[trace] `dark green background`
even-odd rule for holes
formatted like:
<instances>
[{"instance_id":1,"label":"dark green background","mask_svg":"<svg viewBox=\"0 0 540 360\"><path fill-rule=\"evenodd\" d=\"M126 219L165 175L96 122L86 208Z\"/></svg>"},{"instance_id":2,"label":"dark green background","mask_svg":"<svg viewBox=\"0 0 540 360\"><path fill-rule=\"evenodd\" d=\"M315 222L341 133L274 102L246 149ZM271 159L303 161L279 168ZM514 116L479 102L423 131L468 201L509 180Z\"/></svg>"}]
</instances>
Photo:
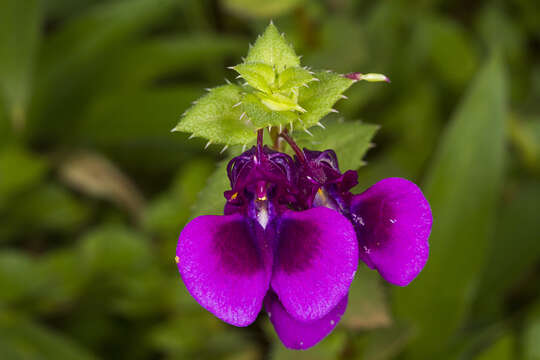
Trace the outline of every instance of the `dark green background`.
<instances>
[{"instance_id":1,"label":"dark green background","mask_svg":"<svg viewBox=\"0 0 540 360\"><path fill-rule=\"evenodd\" d=\"M295 0L111 0L0 0L0 359L346 359L540 359L540 6L536 0L484 1L403 0L399 1ZM403 176L420 184L431 204L434 217L430 259L421 275L407 288L390 287L373 272L361 266L353 284L347 316L332 334L310 352L289 352L282 347L264 315L248 328L235 328L221 322L202 309L185 291L173 260L178 233L193 212L222 205L220 185L225 175L222 169L211 177L221 148L215 145L203 152L204 140L187 140L187 134L169 133L185 109L207 89L236 76L225 67L237 64L271 17L294 45L305 66L342 72L380 72L390 76L392 84L357 83L337 105L341 116L381 125L360 172L358 192L383 177ZM210 186L198 196L210 177Z\"/></svg>"}]
</instances>

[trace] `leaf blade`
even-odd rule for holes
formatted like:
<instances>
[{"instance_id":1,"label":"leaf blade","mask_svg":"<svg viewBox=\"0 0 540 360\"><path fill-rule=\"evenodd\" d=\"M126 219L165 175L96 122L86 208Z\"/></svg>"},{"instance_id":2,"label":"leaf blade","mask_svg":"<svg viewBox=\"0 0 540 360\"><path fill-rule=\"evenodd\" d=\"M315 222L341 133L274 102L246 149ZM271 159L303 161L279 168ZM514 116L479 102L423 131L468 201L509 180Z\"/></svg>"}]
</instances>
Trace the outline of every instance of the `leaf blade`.
<instances>
[{"instance_id":1,"label":"leaf blade","mask_svg":"<svg viewBox=\"0 0 540 360\"><path fill-rule=\"evenodd\" d=\"M313 136L307 134L301 131L295 132L295 138L299 146L308 148L310 150L323 151L329 149L334 149L339 160L340 169L343 171L351 169L357 169L364 164L362 158L371 146L371 140L379 128L377 125L363 123L359 121L352 121L342 122L334 120L326 123L326 129L318 128L311 129Z\"/></svg>"},{"instance_id":2,"label":"leaf blade","mask_svg":"<svg viewBox=\"0 0 540 360\"><path fill-rule=\"evenodd\" d=\"M396 313L414 324L419 331L410 348L412 358L431 358L439 352L443 352L451 337L461 324L471 304L469 293L473 288L484 260L487 243L494 221L494 211L501 186L503 169L505 104L505 86L502 66L495 56L479 74L454 116L430 169L425 188L426 196L430 202L434 216L434 223L431 239L430 259L421 275L406 288L394 290Z\"/></svg>"},{"instance_id":3,"label":"leaf blade","mask_svg":"<svg viewBox=\"0 0 540 360\"><path fill-rule=\"evenodd\" d=\"M334 105L341 97L341 95L355 82L339 74L326 72L317 72L314 76L321 81L310 83L308 88L302 88L299 94L298 103L307 111L300 116L304 127L308 128L316 125L318 121L331 112Z\"/></svg>"},{"instance_id":4,"label":"leaf blade","mask_svg":"<svg viewBox=\"0 0 540 360\"><path fill-rule=\"evenodd\" d=\"M242 89L236 85L231 84L221 86L211 89L209 93L198 100L194 106L190 108L178 124L172 131L190 132L197 136L205 138L214 143L219 143L228 145L245 144L255 138L255 128L243 118L241 110L236 106L242 99Z\"/></svg>"},{"instance_id":5,"label":"leaf blade","mask_svg":"<svg viewBox=\"0 0 540 360\"><path fill-rule=\"evenodd\" d=\"M22 127L24 123L31 91L34 65L41 37L40 27L43 19L43 9L42 2L37 0L5 0L0 3L0 90L8 107L8 112L15 127Z\"/></svg>"},{"instance_id":6,"label":"leaf blade","mask_svg":"<svg viewBox=\"0 0 540 360\"><path fill-rule=\"evenodd\" d=\"M271 23L266 29L262 36L259 37L253 46L249 51L245 63L265 63L275 68L279 73L289 67L296 67L300 65L300 60L291 45L287 43L285 39L280 34L277 28Z\"/></svg>"}]
</instances>

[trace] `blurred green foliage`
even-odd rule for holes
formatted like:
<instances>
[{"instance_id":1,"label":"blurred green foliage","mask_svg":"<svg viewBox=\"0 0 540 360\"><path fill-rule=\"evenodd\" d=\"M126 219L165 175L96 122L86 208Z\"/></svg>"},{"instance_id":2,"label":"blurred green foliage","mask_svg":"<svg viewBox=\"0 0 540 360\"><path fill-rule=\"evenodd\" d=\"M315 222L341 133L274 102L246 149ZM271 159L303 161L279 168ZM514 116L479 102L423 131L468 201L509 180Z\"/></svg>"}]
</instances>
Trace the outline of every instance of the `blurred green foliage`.
<instances>
[{"instance_id":1,"label":"blurred green foliage","mask_svg":"<svg viewBox=\"0 0 540 360\"><path fill-rule=\"evenodd\" d=\"M540 8L535 0L445 1L261 0L1 0L0 9L0 359L322 359L540 359ZM355 84L336 106L345 118L360 120L342 123L337 115L323 121L328 130L316 129L313 137L297 133L299 142L312 148L338 147L344 169L360 167L358 191L387 176L403 176L421 184L433 208L434 222L429 262L420 276L407 288L390 287L373 272L361 266L351 290L349 310L338 328L314 349L302 353L284 350L264 315L249 328L239 329L222 323L200 307L185 291L173 260L177 237L187 220L200 213L219 213L224 201L226 160L241 150L235 146L221 156L217 146L203 152L204 142L171 131L182 113L208 88L236 75L225 67L236 64L271 18L285 32L306 65L319 70L379 72L390 76L392 84ZM352 131L363 136L349 138Z\"/></svg>"}]
</instances>

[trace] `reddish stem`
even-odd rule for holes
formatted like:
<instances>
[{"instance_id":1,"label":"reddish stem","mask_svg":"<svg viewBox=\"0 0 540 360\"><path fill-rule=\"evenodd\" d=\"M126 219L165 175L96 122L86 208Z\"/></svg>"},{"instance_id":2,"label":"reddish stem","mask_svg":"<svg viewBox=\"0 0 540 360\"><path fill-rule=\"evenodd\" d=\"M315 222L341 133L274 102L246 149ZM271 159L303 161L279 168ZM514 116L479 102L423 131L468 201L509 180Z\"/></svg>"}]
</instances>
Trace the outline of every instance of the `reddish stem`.
<instances>
[{"instance_id":1,"label":"reddish stem","mask_svg":"<svg viewBox=\"0 0 540 360\"><path fill-rule=\"evenodd\" d=\"M291 147L298 157L300 162L304 163L305 162L306 162L305 154L303 152L289 135L287 129L285 129L280 135Z\"/></svg>"}]
</instances>

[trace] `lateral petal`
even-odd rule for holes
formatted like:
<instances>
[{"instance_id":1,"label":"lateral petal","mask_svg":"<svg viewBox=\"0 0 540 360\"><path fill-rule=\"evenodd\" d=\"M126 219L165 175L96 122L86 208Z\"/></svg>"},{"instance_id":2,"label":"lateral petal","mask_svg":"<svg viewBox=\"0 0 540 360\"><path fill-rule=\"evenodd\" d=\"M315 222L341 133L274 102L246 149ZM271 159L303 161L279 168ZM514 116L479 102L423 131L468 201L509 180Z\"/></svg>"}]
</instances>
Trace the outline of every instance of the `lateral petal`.
<instances>
[{"instance_id":1,"label":"lateral petal","mask_svg":"<svg viewBox=\"0 0 540 360\"><path fill-rule=\"evenodd\" d=\"M390 283L401 286L406 286L420 273L427 261L429 252L428 239L431 231L432 221L432 216L429 204L419 188L413 183L403 178L388 178L378 182L359 195L355 195L351 202L351 218L357 233L360 250L360 258L369 266L378 270L382 277Z\"/></svg>"},{"instance_id":2,"label":"lateral petal","mask_svg":"<svg viewBox=\"0 0 540 360\"><path fill-rule=\"evenodd\" d=\"M237 326L247 326L255 320L261 308L264 297L268 289L272 266L271 257L271 249L265 241L263 231L258 224L239 214L224 216L216 216L210 215L197 217L185 226L180 235L176 252L179 272L189 292L199 304L225 322Z\"/></svg>"}]
</instances>

